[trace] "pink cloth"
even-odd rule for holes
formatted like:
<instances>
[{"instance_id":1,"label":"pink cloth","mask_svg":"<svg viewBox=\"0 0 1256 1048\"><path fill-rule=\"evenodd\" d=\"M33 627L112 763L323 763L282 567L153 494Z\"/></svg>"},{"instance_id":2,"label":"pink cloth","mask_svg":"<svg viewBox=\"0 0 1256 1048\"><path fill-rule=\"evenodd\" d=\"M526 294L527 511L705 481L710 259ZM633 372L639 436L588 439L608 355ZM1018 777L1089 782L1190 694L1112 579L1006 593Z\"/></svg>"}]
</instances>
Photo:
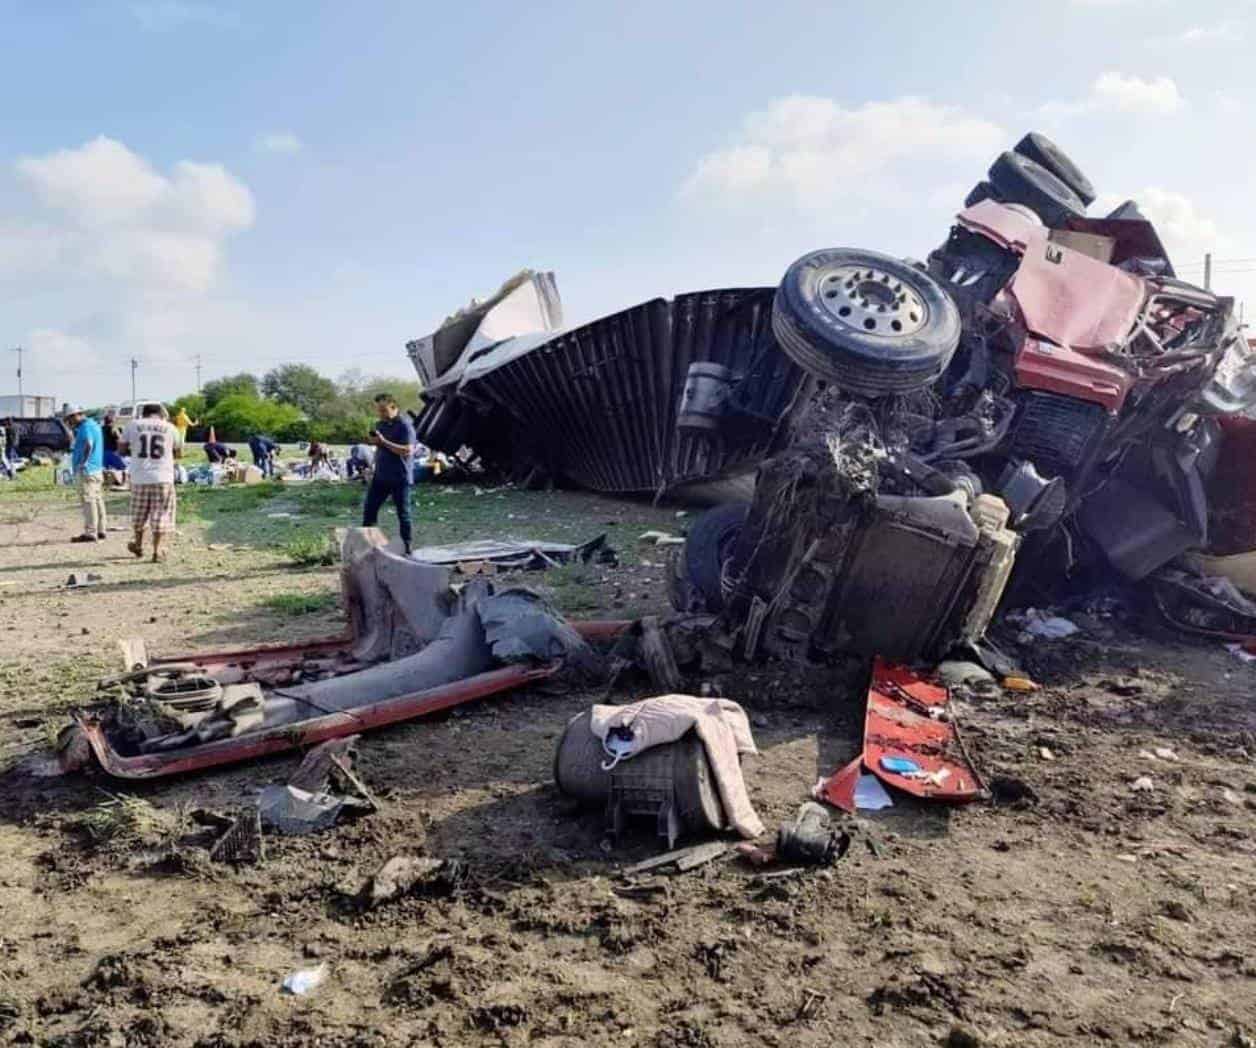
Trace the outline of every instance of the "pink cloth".
<instances>
[{"instance_id":1,"label":"pink cloth","mask_svg":"<svg viewBox=\"0 0 1256 1048\"><path fill-rule=\"evenodd\" d=\"M590 726L594 734L603 741L612 728L626 726L631 728L634 738L633 755L655 746L677 740L692 728L704 744L729 825L745 838L761 836L765 829L748 796L741 770L740 754L758 754L747 717L740 705L730 700L672 694L662 696L623 706L596 705L592 708Z\"/></svg>"}]
</instances>

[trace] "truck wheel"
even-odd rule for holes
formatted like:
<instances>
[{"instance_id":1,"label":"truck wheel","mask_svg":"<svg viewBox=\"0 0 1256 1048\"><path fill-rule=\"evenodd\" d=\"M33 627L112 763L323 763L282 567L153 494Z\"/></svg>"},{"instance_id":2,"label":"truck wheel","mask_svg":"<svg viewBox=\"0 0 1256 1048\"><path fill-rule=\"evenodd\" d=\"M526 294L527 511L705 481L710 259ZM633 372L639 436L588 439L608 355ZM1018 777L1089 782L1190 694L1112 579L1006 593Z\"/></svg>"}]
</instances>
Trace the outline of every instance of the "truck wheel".
<instances>
[{"instance_id":1,"label":"truck wheel","mask_svg":"<svg viewBox=\"0 0 1256 1048\"><path fill-rule=\"evenodd\" d=\"M1062 182L1088 207L1095 200L1096 195L1092 184L1068 155L1050 139L1038 132L1028 132L1014 147L1015 151L1040 165Z\"/></svg>"},{"instance_id":2,"label":"truck wheel","mask_svg":"<svg viewBox=\"0 0 1256 1048\"><path fill-rule=\"evenodd\" d=\"M997 199L996 195L993 188L990 183L985 180L976 184L965 198L964 203L965 208L971 207L983 201L990 199Z\"/></svg>"},{"instance_id":3,"label":"truck wheel","mask_svg":"<svg viewBox=\"0 0 1256 1048\"><path fill-rule=\"evenodd\" d=\"M683 555L683 561L691 583L702 594L707 612L717 613L723 609L722 580L723 566L731 554L733 546L749 514L750 504L745 502L730 502L711 508L696 518L687 536Z\"/></svg>"},{"instance_id":4,"label":"truck wheel","mask_svg":"<svg viewBox=\"0 0 1256 1048\"><path fill-rule=\"evenodd\" d=\"M796 261L786 272L774 299L773 331L784 352L808 372L849 392L870 397L914 392L931 384L941 375L955 352L961 333L960 313L947 291L927 273L902 260L871 251L839 248L813 252Z\"/></svg>"},{"instance_id":5,"label":"truck wheel","mask_svg":"<svg viewBox=\"0 0 1256 1048\"><path fill-rule=\"evenodd\" d=\"M1062 226L1068 219L1084 215L1085 205L1072 189L1044 167L1017 152L1004 152L988 170L988 179L1003 203L1019 203L1031 208L1047 226L1054 228Z\"/></svg>"}]
</instances>

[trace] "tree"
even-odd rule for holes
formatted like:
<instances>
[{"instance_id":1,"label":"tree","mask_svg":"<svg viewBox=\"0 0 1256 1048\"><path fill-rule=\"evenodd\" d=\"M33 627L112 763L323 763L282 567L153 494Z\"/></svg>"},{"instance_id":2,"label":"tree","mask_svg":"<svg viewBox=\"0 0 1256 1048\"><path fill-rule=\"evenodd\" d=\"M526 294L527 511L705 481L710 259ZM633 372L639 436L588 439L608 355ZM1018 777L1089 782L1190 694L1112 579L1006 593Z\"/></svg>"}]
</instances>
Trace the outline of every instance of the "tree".
<instances>
[{"instance_id":1,"label":"tree","mask_svg":"<svg viewBox=\"0 0 1256 1048\"><path fill-rule=\"evenodd\" d=\"M172 416L177 415L180 410L185 410L191 419L199 421L204 417L207 407L206 400L202 394L184 394L170 404L170 412Z\"/></svg>"},{"instance_id":2,"label":"tree","mask_svg":"<svg viewBox=\"0 0 1256 1048\"><path fill-rule=\"evenodd\" d=\"M335 399L337 392L335 384L312 367L304 364L288 364L273 369L265 375L262 384L262 393L266 396L285 403L293 405L312 418L317 417L321 409Z\"/></svg>"},{"instance_id":3,"label":"tree","mask_svg":"<svg viewBox=\"0 0 1256 1048\"><path fill-rule=\"evenodd\" d=\"M207 422L213 426L220 440L241 441L258 434L269 435L280 441L293 441L307 438L308 426L299 409L294 406L242 393L233 393L223 397L209 409Z\"/></svg>"},{"instance_id":4,"label":"tree","mask_svg":"<svg viewBox=\"0 0 1256 1048\"><path fill-rule=\"evenodd\" d=\"M257 400L260 395L258 379L250 373L240 373L236 375L213 380L204 384L202 394L207 408L212 408L220 401L229 395L242 394Z\"/></svg>"}]
</instances>

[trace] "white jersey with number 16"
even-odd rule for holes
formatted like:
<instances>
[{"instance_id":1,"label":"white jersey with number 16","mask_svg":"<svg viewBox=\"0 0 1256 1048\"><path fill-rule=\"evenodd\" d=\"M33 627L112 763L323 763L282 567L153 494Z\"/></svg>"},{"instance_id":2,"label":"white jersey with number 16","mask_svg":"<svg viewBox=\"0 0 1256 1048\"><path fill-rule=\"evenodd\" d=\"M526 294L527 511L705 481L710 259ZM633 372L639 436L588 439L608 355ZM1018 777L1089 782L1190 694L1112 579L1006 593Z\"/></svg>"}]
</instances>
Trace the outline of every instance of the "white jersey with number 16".
<instances>
[{"instance_id":1,"label":"white jersey with number 16","mask_svg":"<svg viewBox=\"0 0 1256 1048\"><path fill-rule=\"evenodd\" d=\"M175 475L174 466L174 451L180 445L178 429L169 422L157 417L150 417L132 421L124 430L123 439L129 446L129 468L131 485L173 484Z\"/></svg>"}]
</instances>

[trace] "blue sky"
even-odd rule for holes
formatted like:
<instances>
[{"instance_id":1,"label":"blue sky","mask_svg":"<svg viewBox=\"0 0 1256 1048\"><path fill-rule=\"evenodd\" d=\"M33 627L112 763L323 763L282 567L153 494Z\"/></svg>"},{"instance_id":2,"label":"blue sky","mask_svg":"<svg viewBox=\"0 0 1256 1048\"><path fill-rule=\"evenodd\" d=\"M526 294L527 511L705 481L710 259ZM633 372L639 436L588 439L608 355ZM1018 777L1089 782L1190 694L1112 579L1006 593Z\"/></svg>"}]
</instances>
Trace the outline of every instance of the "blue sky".
<instances>
[{"instance_id":1,"label":"blue sky","mask_svg":"<svg viewBox=\"0 0 1256 1048\"><path fill-rule=\"evenodd\" d=\"M194 387L197 355L204 377L304 360L329 373L411 374L402 345L524 265L556 270L569 322L587 319L656 295L707 287L774 283L793 258L819 246L856 245L921 256L944 237L951 214L997 153L1031 127L1048 132L1076 158L1106 200L1136 196L1157 216L1184 275L1199 277L1204 250L1222 259L1256 259L1256 223L1250 202L1256 3L1090 0L942 5L695 2L598 5L229 3L224 0L127 0L86 3L0 2L7 46L0 86L8 100L0 138L0 343L26 346L26 390L99 404L129 395L131 356L139 358L140 395L171 396ZM1256 302L1256 262L1218 263L1214 285ZM12 393L14 354L0 356L0 393Z\"/></svg>"}]
</instances>

